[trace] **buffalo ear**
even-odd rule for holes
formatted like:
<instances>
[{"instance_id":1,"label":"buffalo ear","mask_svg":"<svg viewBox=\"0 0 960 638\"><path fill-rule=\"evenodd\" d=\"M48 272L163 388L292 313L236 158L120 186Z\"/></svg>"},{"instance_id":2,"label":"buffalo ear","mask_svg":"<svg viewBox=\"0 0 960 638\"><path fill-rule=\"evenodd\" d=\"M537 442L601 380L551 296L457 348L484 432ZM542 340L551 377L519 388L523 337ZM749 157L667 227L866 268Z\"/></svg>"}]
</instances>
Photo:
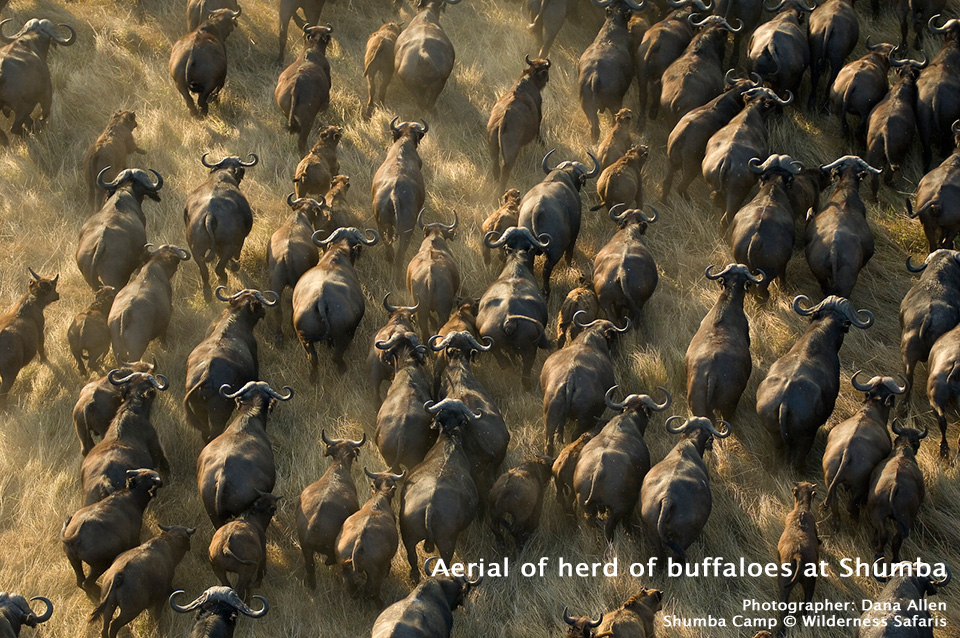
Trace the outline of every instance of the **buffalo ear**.
<instances>
[{"instance_id":1,"label":"buffalo ear","mask_svg":"<svg viewBox=\"0 0 960 638\"><path fill-rule=\"evenodd\" d=\"M890 408L894 407L895 401L895 396L893 395L888 395L884 400L884 405L889 408Z\"/></svg>"},{"instance_id":2,"label":"buffalo ear","mask_svg":"<svg viewBox=\"0 0 960 638\"><path fill-rule=\"evenodd\" d=\"M159 529L160 529L165 532L167 532L171 531L172 527L172 526L165 525L161 524L158 524Z\"/></svg>"}]
</instances>

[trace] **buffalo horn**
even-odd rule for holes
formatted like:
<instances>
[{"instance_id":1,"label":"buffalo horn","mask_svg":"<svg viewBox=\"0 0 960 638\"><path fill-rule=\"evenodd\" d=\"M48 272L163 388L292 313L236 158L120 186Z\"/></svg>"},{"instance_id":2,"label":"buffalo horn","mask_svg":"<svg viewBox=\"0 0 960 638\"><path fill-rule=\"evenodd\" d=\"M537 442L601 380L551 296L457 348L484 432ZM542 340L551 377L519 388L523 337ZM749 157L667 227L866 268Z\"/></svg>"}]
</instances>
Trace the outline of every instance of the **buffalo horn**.
<instances>
[{"instance_id":1,"label":"buffalo horn","mask_svg":"<svg viewBox=\"0 0 960 638\"><path fill-rule=\"evenodd\" d=\"M30 601L40 601L44 603L45 611L40 615L33 613L32 621L38 624L46 622L52 617L53 609L54 609L52 601L43 596L35 596L30 599Z\"/></svg>"},{"instance_id":2,"label":"buffalo horn","mask_svg":"<svg viewBox=\"0 0 960 638\"><path fill-rule=\"evenodd\" d=\"M688 427L688 420L679 415L673 415L667 419L665 425L668 432L672 434L679 434L684 432ZM670 425L677 420L682 421L682 425L677 426Z\"/></svg>"},{"instance_id":3,"label":"buffalo horn","mask_svg":"<svg viewBox=\"0 0 960 638\"><path fill-rule=\"evenodd\" d=\"M549 174L553 169L549 167L548 158L554 153L556 149L550 149L545 155L542 160L541 165L542 169L544 173Z\"/></svg>"}]
</instances>

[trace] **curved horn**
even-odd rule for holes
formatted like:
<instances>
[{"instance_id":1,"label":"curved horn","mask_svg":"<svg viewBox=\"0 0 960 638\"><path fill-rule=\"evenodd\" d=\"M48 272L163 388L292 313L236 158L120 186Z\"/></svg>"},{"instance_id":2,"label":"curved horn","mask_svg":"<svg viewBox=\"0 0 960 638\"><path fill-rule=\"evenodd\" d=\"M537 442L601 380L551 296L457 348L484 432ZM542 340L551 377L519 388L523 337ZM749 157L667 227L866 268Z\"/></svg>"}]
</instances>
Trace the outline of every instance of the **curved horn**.
<instances>
[{"instance_id":1,"label":"curved horn","mask_svg":"<svg viewBox=\"0 0 960 638\"><path fill-rule=\"evenodd\" d=\"M253 293L257 300L267 307L274 307L280 302L280 296L274 291L270 290L266 290L262 292L254 290ZM270 299L267 299L266 295L270 295Z\"/></svg>"},{"instance_id":2,"label":"curved horn","mask_svg":"<svg viewBox=\"0 0 960 638\"><path fill-rule=\"evenodd\" d=\"M667 419L666 423L665 423L667 431L672 434L680 434L687 430L688 426L688 420L679 415L673 415ZM677 419L683 423L679 426L672 426L671 424L675 422Z\"/></svg>"},{"instance_id":3,"label":"curved horn","mask_svg":"<svg viewBox=\"0 0 960 638\"><path fill-rule=\"evenodd\" d=\"M891 425L891 429L894 434L900 435L903 431L903 427L899 424L903 422L898 418L894 418Z\"/></svg>"},{"instance_id":4,"label":"curved horn","mask_svg":"<svg viewBox=\"0 0 960 638\"><path fill-rule=\"evenodd\" d=\"M428 340L428 345L430 349L436 352L444 350L449 342L451 337L448 334L445 338L441 335L437 334L432 336ZM439 344L436 344L437 340L441 340Z\"/></svg>"},{"instance_id":5,"label":"curved horn","mask_svg":"<svg viewBox=\"0 0 960 638\"><path fill-rule=\"evenodd\" d=\"M587 328L597 322L595 321L586 324L580 322L582 321L578 318L582 315L586 316L586 311L581 309L576 311L572 318L573 321L576 326L582 328Z\"/></svg>"},{"instance_id":6,"label":"curved horn","mask_svg":"<svg viewBox=\"0 0 960 638\"><path fill-rule=\"evenodd\" d=\"M906 266L907 270L914 273L918 273L924 271L928 265L924 262L917 266L913 266L912 261L913 256L911 254L906 260Z\"/></svg>"},{"instance_id":7,"label":"curved horn","mask_svg":"<svg viewBox=\"0 0 960 638\"><path fill-rule=\"evenodd\" d=\"M169 381L166 376L161 374L157 374L156 376L152 375L146 375L147 380L153 385L153 387L160 391L165 391L169 386Z\"/></svg>"},{"instance_id":8,"label":"curved horn","mask_svg":"<svg viewBox=\"0 0 960 638\"><path fill-rule=\"evenodd\" d=\"M929 426L925 424L924 429L924 430L918 437L919 440L922 440L926 438L929 433Z\"/></svg>"},{"instance_id":9,"label":"curved horn","mask_svg":"<svg viewBox=\"0 0 960 638\"><path fill-rule=\"evenodd\" d=\"M259 160L258 156L253 153L249 153L248 157L253 159L245 163L243 160L238 160L238 164L243 167L252 167L258 164Z\"/></svg>"},{"instance_id":10,"label":"curved horn","mask_svg":"<svg viewBox=\"0 0 960 638\"><path fill-rule=\"evenodd\" d=\"M108 372L107 379L112 385L119 386L129 382L131 378L138 374L135 372L122 377L118 376L123 372L119 369L113 369Z\"/></svg>"},{"instance_id":11,"label":"curved horn","mask_svg":"<svg viewBox=\"0 0 960 638\"><path fill-rule=\"evenodd\" d=\"M754 157L748 160L748 166L753 173L760 174L764 173L763 163L758 157Z\"/></svg>"},{"instance_id":12,"label":"curved horn","mask_svg":"<svg viewBox=\"0 0 960 638\"><path fill-rule=\"evenodd\" d=\"M264 387L267 394L276 399L283 401L288 401L294 396L294 392L292 387L285 385L280 388L286 392L285 396L280 394L268 386Z\"/></svg>"},{"instance_id":13,"label":"curved horn","mask_svg":"<svg viewBox=\"0 0 960 638\"><path fill-rule=\"evenodd\" d=\"M865 329L870 327L874 321L874 316L869 310L862 309L854 311L855 315L847 315L853 325L859 328ZM860 319L860 314L862 313L866 315L866 319Z\"/></svg>"},{"instance_id":14,"label":"curved horn","mask_svg":"<svg viewBox=\"0 0 960 638\"><path fill-rule=\"evenodd\" d=\"M175 611L181 613L186 613L195 609L205 602L207 598L206 591L190 603L184 606L178 604L175 599L178 596L185 593L184 590L176 590L169 596L168 601L171 608Z\"/></svg>"},{"instance_id":15,"label":"curved horn","mask_svg":"<svg viewBox=\"0 0 960 638\"><path fill-rule=\"evenodd\" d=\"M634 0L622 0L627 7L636 12L644 11L643 10L645 6L645 1L641 0L641 4L637 4Z\"/></svg>"},{"instance_id":16,"label":"curved horn","mask_svg":"<svg viewBox=\"0 0 960 638\"><path fill-rule=\"evenodd\" d=\"M286 199L287 205L292 208L296 207L301 203L305 201L308 198L295 198L295 193L291 191L288 195Z\"/></svg>"},{"instance_id":17,"label":"curved horn","mask_svg":"<svg viewBox=\"0 0 960 638\"><path fill-rule=\"evenodd\" d=\"M878 571L876 567L877 563L885 562L885 557L881 556L876 558L873 564L873 568L870 570L876 580L880 583L884 583L888 582L889 578L879 576Z\"/></svg>"},{"instance_id":18,"label":"curved horn","mask_svg":"<svg viewBox=\"0 0 960 638\"><path fill-rule=\"evenodd\" d=\"M908 380L901 374L897 374L897 378L901 380L901 384L897 386L897 390L890 388L893 393L898 395L902 395L906 393L909 389L910 385Z\"/></svg>"},{"instance_id":19,"label":"curved horn","mask_svg":"<svg viewBox=\"0 0 960 638\"><path fill-rule=\"evenodd\" d=\"M619 203L609 208L608 213L610 219L616 223L620 223L625 215L626 207L626 203ZM618 212L623 211L625 212Z\"/></svg>"},{"instance_id":20,"label":"curved horn","mask_svg":"<svg viewBox=\"0 0 960 638\"><path fill-rule=\"evenodd\" d=\"M656 222L659 217L659 211L653 206L649 204L644 204L642 207L652 211L652 217L648 217L642 213L638 216L646 223L650 224Z\"/></svg>"},{"instance_id":21,"label":"curved horn","mask_svg":"<svg viewBox=\"0 0 960 638\"><path fill-rule=\"evenodd\" d=\"M777 95L771 91L773 99L782 106L787 106L793 102L794 98L792 91L786 90L787 96L786 98L781 98Z\"/></svg>"},{"instance_id":22,"label":"curved horn","mask_svg":"<svg viewBox=\"0 0 960 638\"><path fill-rule=\"evenodd\" d=\"M857 370L851 378L851 385L857 390L863 392L867 392L872 389L873 386L868 383L865 384L858 381L858 377L864 370Z\"/></svg>"},{"instance_id":23,"label":"curved horn","mask_svg":"<svg viewBox=\"0 0 960 638\"><path fill-rule=\"evenodd\" d=\"M390 123L390 127L391 131L395 133L399 133L400 131L399 127L395 124L399 120L399 116L395 116L391 121Z\"/></svg>"},{"instance_id":24,"label":"curved horn","mask_svg":"<svg viewBox=\"0 0 960 638\"><path fill-rule=\"evenodd\" d=\"M779 0L779 2L775 1L773 5L764 4L764 9L773 12L778 11L785 4L785 0Z\"/></svg>"},{"instance_id":25,"label":"curved horn","mask_svg":"<svg viewBox=\"0 0 960 638\"><path fill-rule=\"evenodd\" d=\"M325 433L325 428L322 428L321 433L321 439L324 444L328 446L332 446L336 444L336 440L329 439Z\"/></svg>"},{"instance_id":26,"label":"curved horn","mask_svg":"<svg viewBox=\"0 0 960 638\"><path fill-rule=\"evenodd\" d=\"M421 208L417 216L416 220L416 224L418 228L422 230L424 229L425 225L422 220L422 217L425 210L425 206L424 208Z\"/></svg>"},{"instance_id":27,"label":"curved horn","mask_svg":"<svg viewBox=\"0 0 960 638\"><path fill-rule=\"evenodd\" d=\"M392 314L397 312L400 309L389 302L389 298L392 293L388 292L384 297L383 302L383 306L388 313Z\"/></svg>"},{"instance_id":28,"label":"curved horn","mask_svg":"<svg viewBox=\"0 0 960 638\"><path fill-rule=\"evenodd\" d=\"M365 432L363 432L360 440L347 440L348 445L352 447L357 448L362 447L365 443L367 438Z\"/></svg>"},{"instance_id":29,"label":"curved horn","mask_svg":"<svg viewBox=\"0 0 960 638\"><path fill-rule=\"evenodd\" d=\"M459 223L459 219L458 214L456 210L454 210L454 220L452 224L448 225L443 224L438 222L439 225L447 231L453 231L457 227Z\"/></svg>"},{"instance_id":30,"label":"curved horn","mask_svg":"<svg viewBox=\"0 0 960 638\"><path fill-rule=\"evenodd\" d=\"M4 42L9 43L14 41L21 34L17 33L11 36L6 35L3 31L4 25L10 22L14 22L12 18L7 18L0 21L0 39Z\"/></svg>"},{"instance_id":31,"label":"curved horn","mask_svg":"<svg viewBox=\"0 0 960 638\"><path fill-rule=\"evenodd\" d=\"M952 579L952 575L950 571L948 566L944 563L944 569L946 574L942 580L936 581L931 580L931 584L940 587L946 586Z\"/></svg>"},{"instance_id":32,"label":"curved horn","mask_svg":"<svg viewBox=\"0 0 960 638\"><path fill-rule=\"evenodd\" d=\"M232 297L224 294L225 289L226 291L226 286L222 285L218 285L215 290L214 293L217 299L221 301L227 302L232 300Z\"/></svg>"},{"instance_id":33,"label":"curved horn","mask_svg":"<svg viewBox=\"0 0 960 638\"><path fill-rule=\"evenodd\" d=\"M376 230L367 228L365 232L372 234L372 239L367 239L363 234L358 237L359 241L365 245L370 246L374 245L380 241L380 235Z\"/></svg>"},{"instance_id":34,"label":"curved horn","mask_svg":"<svg viewBox=\"0 0 960 638\"><path fill-rule=\"evenodd\" d=\"M190 252L182 248L176 247L172 247L177 256L183 261L190 260L191 256Z\"/></svg>"},{"instance_id":35,"label":"curved horn","mask_svg":"<svg viewBox=\"0 0 960 638\"><path fill-rule=\"evenodd\" d=\"M794 312L801 316L809 316L816 310L817 306L812 307L808 309L804 309L801 305L801 301L809 301L809 298L805 295L796 295L793 301L792 306Z\"/></svg>"},{"instance_id":36,"label":"curved horn","mask_svg":"<svg viewBox=\"0 0 960 638\"><path fill-rule=\"evenodd\" d=\"M576 620L569 615L567 606L565 606L563 612L563 619L565 623L571 626L575 626Z\"/></svg>"},{"instance_id":37,"label":"curved horn","mask_svg":"<svg viewBox=\"0 0 960 638\"><path fill-rule=\"evenodd\" d=\"M76 32L74 28L67 24L60 23L56 26L67 29L69 31L69 35L65 38L60 37L56 35L53 36L54 40L59 44L65 46L71 45L75 42L76 38Z\"/></svg>"},{"instance_id":38,"label":"curved horn","mask_svg":"<svg viewBox=\"0 0 960 638\"><path fill-rule=\"evenodd\" d=\"M951 126L951 132L955 135L960 135L960 119L956 120Z\"/></svg>"},{"instance_id":39,"label":"curved horn","mask_svg":"<svg viewBox=\"0 0 960 638\"><path fill-rule=\"evenodd\" d=\"M140 184L149 190L156 192L162 188L164 182L160 173L154 169L148 169L156 178L155 182L152 185L144 180L141 173L137 173L137 179Z\"/></svg>"},{"instance_id":40,"label":"curved horn","mask_svg":"<svg viewBox=\"0 0 960 638\"><path fill-rule=\"evenodd\" d=\"M266 598L259 595L254 595L252 598L259 601L262 606L260 610L252 610L247 604L242 602L234 607L245 615L252 618L259 618L263 616L268 612L269 608Z\"/></svg>"},{"instance_id":41,"label":"curved horn","mask_svg":"<svg viewBox=\"0 0 960 638\"><path fill-rule=\"evenodd\" d=\"M533 66L533 62L530 59L528 54L526 55L525 56L525 63L529 66Z\"/></svg>"},{"instance_id":42,"label":"curved horn","mask_svg":"<svg viewBox=\"0 0 960 638\"><path fill-rule=\"evenodd\" d=\"M116 178L110 182L106 182L103 177L107 171L109 171L113 166L107 166L98 173L97 178L97 185L101 188L105 190L110 190L116 188L119 182L120 173L119 172Z\"/></svg>"},{"instance_id":43,"label":"curved horn","mask_svg":"<svg viewBox=\"0 0 960 638\"><path fill-rule=\"evenodd\" d=\"M657 404L652 398L647 395L642 395L641 400L647 407L654 411L663 411L672 403L672 397L668 390L661 386L657 386L657 389L661 391L665 397L663 403Z\"/></svg>"},{"instance_id":44,"label":"curved horn","mask_svg":"<svg viewBox=\"0 0 960 638\"><path fill-rule=\"evenodd\" d=\"M737 19L739 26L735 28L730 25L726 20L721 20L720 23L721 26L732 33L738 33L742 31L744 27L743 21L737 17Z\"/></svg>"},{"instance_id":45,"label":"curved horn","mask_svg":"<svg viewBox=\"0 0 960 638\"><path fill-rule=\"evenodd\" d=\"M737 78L736 78L734 69L730 68L724 76L724 80L726 84L733 86L737 84Z\"/></svg>"},{"instance_id":46,"label":"curved horn","mask_svg":"<svg viewBox=\"0 0 960 638\"><path fill-rule=\"evenodd\" d=\"M622 402L617 402L612 398L615 392L619 388L618 384L610 387L607 391L604 396L605 403L610 409L619 411L623 409L626 405L626 401Z\"/></svg>"},{"instance_id":47,"label":"curved horn","mask_svg":"<svg viewBox=\"0 0 960 638\"><path fill-rule=\"evenodd\" d=\"M201 158L201 162L204 167L213 169L219 167L222 161L211 164L206 159L210 152L205 152Z\"/></svg>"},{"instance_id":48,"label":"curved horn","mask_svg":"<svg viewBox=\"0 0 960 638\"><path fill-rule=\"evenodd\" d=\"M33 621L38 624L48 621L52 616L54 608L52 601L44 596L35 596L29 599L32 601L39 601L44 603L45 607L45 611L40 615L33 613Z\"/></svg>"},{"instance_id":49,"label":"curved horn","mask_svg":"<svg viewBox=\"0 0 960 638\"><path fill-rule=\"evenodd\" d=\"M435 560L439 560L439 556L429 556L424 562L424 571L426 575L433 577L433 573L431 573L430 566L431 562Z\"/></svg>"},{"instance_id":50,"label":"curved horn","mask_svg":"<svg viewBox=\"0 0 960 638\"><path fill-rule=\"evenodd\" d=\"M592 170L588 172L583 175L584 178L591 178L595 176L599 173L600 169L600 164L598 160L595 155L590 152L587 153L592 160L594 165Z\"/></svg>"},{"instance_id":51,"label":"curved horn","mask_svg":"<svg viewBox=\"0 0 960 638\"><path fill-rule=\"evenodd\" d=\"M939 13L932 16L928 21L928 27L931 32L936 33L943 33L949 30L949 26L951 26L951 20L947 20L942 27L936 27L935 22L942 16Z\"/></svg>"},{"instance_id":52,"label":"curved horn","mask_svg":"<svg viewBox=\"0 0 960 638\"><path fill-rule=\"evenodd\" d=\"M713 274L710 272L717 267L711 264L705 269L704 273L707 279L712 280L716 280L718 279L729 270L729 267L722 269L719 273Z\"/></svg>"},{"instance_id":53,"label":"curved horn","mask_svg":"<svg viewBox=\"0 0 960 638\"><path fill-rule=\"evenodd\" d=\"M595 628L597 627L602 623L604 615L602 613L597 620L588 620L586 624L591 628Z\"/></svg>"},{"instance_id":54,"label":"curved horn","mask_svg":"<svg viewBox=\"0 0 960 638\"><path fill-rule=\"evenodd\" d=\"M543 172L549 174L553 169L549 167L548 158L554 153L556 149L550 149L545 155L542 160L541 165Z\"/></svg>"},{"instance_id":55,"label":"curved horn","mask_svg":"<svg viewBox=\"0 0 960 638\"><path fill-rule=\"evenodd\" d=\"M726 421L721 419L717 422L722 425L723 429L719 430L713 426L713 424L708 421L705 425L706 429L716 438L723 439L728 437L733 433L729 423Z\"/></svg>"}]
</instances>

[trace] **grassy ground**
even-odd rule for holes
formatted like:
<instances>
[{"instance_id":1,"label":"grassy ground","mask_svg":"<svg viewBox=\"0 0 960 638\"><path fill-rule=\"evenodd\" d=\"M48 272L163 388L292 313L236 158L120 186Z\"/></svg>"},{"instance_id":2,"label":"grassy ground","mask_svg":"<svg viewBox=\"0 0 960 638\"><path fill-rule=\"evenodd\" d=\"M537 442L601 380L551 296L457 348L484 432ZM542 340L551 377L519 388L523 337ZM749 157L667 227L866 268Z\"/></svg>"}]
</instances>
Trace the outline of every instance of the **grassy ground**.
<instances>
[{"instance_id":1,"label":"grassy ground","mask_svg":"<svg viewBox=\"0 0 960 638\"><path fill-rule=\"evenodd\" d=\"M131 159L164 174L163 203L145 202L150 241L185 244L181 211L185 195L205 178L199 155L258 153L262 160L242 184L256 214L235 286L263 286L265 244L286 213L284 201L298 156L275 103L276 8L259 0L246 0L239 28L227 42L230 65L226 88L206 121L191 120L167 73L168 52L184 26L184 2L95 0L64 3L14 0L4 15L19 24L34 16L75 25L78 43L50 53L56 103L46 131L0 152L0 301L11 304L26 286L28 265L45 275L61 272L61 301L47 311L48 367L33 363L21 373L0 429L0 588L54 599L57 614L36 635L73 636L92 634L85 621L92 606L76 587L57 539L62 521L80 506L78 446L69 414L81 384L64 337L71 318L92 299L72 259L79 230L88 213L79 171L82 154L117 108L136 109L140 123L135 136L148 155ZM460 214L462 231L455 246L466 294L479 295L497 274L484 268L478 251L480 222L495 208L499 192L486 178L485 123L494 100L514 81L533 46L516 2L470 0L448 10L442 21L457 50L457 65L433 115L420 113L399 83L390 89L387 108L365 122L359 116L366 93L361 76L364 38L392 15L387 0L340 0L330 3L323 18L336 28L329 52L333 74L332 106L322 120L346 128L340 154L342 171L352 176L351 211L359 225L372 226L368 186L389 142L389 119L429 118L431 129L422 145L430 215ZM316 386L308 385L306 356L290 339L281 350L267 345L265 326L260 327L262 376L275 387L290 383L298 392L293 401L279 405L269 426L278 462L277 492L285 497L269 539L269 566L262 590L273 610L262 621L242 621L238 636L360 636L368 633L379 609L347 597L336 574L321 567L316 594L304 588L293 515L297 494L327 467L319 441L321 427L332 435L373 434L376 413L361 364L371 336L386 317L378 301L393 286L380 247L374 247L358 263L369 307L351 352L354 362L343 377L327 369ZM789 266L790 290L777 290L766 308L746 302L752 328L754 373L733 424L735 436L716 446L708 461L714 498L713 514L691 555L772 562L794 480L821 481L822 436L801 476L785 469L753 412L755 389L771 363L788 349L806 324L788 309L791 296L801 292L819 300L819 290L799 251ZM616 359L619 383L627 391L646 391L663 384L674 393L674 413L685 413L683 354L718 290L702 276L705 266L733 260L699 179L689 201L672 200L646 235L660 267L660 286L646 308L644 326L624 341ZM489 580L474 594L470 611L456 614L456 636L561 636L561 610L593 615L617 605L643 585L665 589L664 612L683 616L735 614L742 598L773 599L777 593L773 579L639 579L610 577ZM154 416L175 476L147 511L144 538L155 532L157 523L194 525L200 529L174 583L194 595L216 582L205 557L212 530L199 501L193 474L200 438L183 424L181 404L185 358L221 309L203 302L195 264L186 263L175 278L176 302L167 345L151 345L173 387L160 400ZM902 197L887 189L869 211L878 252L863 273L852 301L876 315L874 328L850 331L842 352L844 386L831 425L855 412L860 399L846 381L858 367L874 374L899 372L897 307L913 278L902 268L905 255L923 250L919 226L901 215ZM544 146L524 150L512 184L527 189L541 178L539 160L546 149L557 147L557 157L585 160L590 130L576 100L576 60L597 29L587 13L562 30L552 57L551 81L544 94ZM930 440L919 455L928 496L903 553L960 567L960 496L956 467L942 465ZM549 489L541 530L512 565L546 556L589 562L617 556L621 564L647 559L642 541L620 534L611 549L605 549L599 533L563 518ZM513 436L507 467L542 447L541 394L521 391L516 378L485 361L478 374L498 399ZM791 109L770 121L772 148L812 164L829 162L847 151L836 120ZM825 536L823 555L833 565L846 556L872 557L868 534L848 524L839 534ZM612 233L612 223L586 211L577 267L589 270L593 255ZM858 600L876 595L880 587L870 579L822 579L817 598ZM653 122L643 134L652 151L645 178L651 193L662 178L666 127ZM496 559L490 532L475 524L460 541L461 557ZM656 417L646 435L654 459L661 458L675 442ZM397 600L411 588L399 554L385 588L386 600ZM944 590L949 624L937 636L958 636L960 584ZM577 279L575 270L558 267L550 316ZM745 636L756 630L729 628L710 630L661 630L667 636ZM875 22L865 15L863 32L893 39L896 28L890 17ZM909 192L921 175L913 155L897 188ZM357 468L383 466L374 448L362 453ZM934 425L925 403L915 399L912 411L922 423ZM796 636L847 636L848 630L797 630ZM143 617L131 625L134 635L152 635L154 625ZM171 635L185 635L191 618L177 617ZM294 27L288 46L288 63L301 47Z\"/></svg>"}]
</instances>

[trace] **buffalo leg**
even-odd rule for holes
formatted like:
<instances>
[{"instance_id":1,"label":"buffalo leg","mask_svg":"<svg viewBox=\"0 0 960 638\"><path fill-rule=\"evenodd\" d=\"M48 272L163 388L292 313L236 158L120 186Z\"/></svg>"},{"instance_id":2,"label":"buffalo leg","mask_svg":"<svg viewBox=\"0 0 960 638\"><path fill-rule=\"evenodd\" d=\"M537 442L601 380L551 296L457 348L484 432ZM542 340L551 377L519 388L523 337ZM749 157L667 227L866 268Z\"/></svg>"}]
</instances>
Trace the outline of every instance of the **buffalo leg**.
<instances>
[{"instance_id":1,"label":"buffalo leg","mask_svg":"<svg viewBox=\"0 0 960 638\"><path fill-rule=\"evenodd\" d=\"M649 114L649 120L656 120L659 114L660 102L660 98L662 91L662 84L660 80L653 81L651 92L652 96Z\"/></svg>"},{"instance_id":2,"label":"buffalo leg","mask_svg":"<svg viewBox=\"0 0 960 638\"><path fill-rule=\"evenodd\" d=\"M110 624L109 631L109 638L116 638L121 628L127 625L135 619L140 613L134 609L128 609L121 606L120 609L120 613L113 620ZM106 614L106 610L105 609L104 619L110 618ZM108 608L112 616L114 609Z\"/></svg>"},{"instance_id":3,"label":"buffalo leg","mask_svg":"<svg viewBox=\"0 0 960 638\"><path fill-rule=\"evenodd\" d=\"M417 551L417 542L409 543L404 538L404 543L410 568L409 576L414 583L419 583L421 579Z\"/></svg>"},{"instance_id":4,"label":"buffalo leg","mask_svg":"<svg viewBox=\"0 0 960 638\"><path fill-rule=\"evenodd\" d=\"M318 356L316 350L316 346L314 342L306 343L302 342L303 346L306 351L311 368L309 378L312 383L316 383L318 372Z\"/></svg>"},{"instance_id":5,"label":"buffalo leg","mask_svg":"<svg viewBox=\"0 0 960 638\"><path fill-rule=\"evenodd\" d=\"M549 298L550 292L550 278L556 263L552 263L548 258L544 264L542 276L543 282L543 288L542 290L544 298Z\"/></svg>"},{"instance_id":6,"label":"buffalo leg","mask_svg":"<svg viewBox=\"0 0 960 638\"><path fill-rule=\"evenodd\" d=\"M195 263L197 263L200 274L205 301L210 302L212 299L212 292L210 284L209 271L201 253L198 251L194 251L193 255Z\"/></svg>"},{"instance_id":7,"label":"buffalo leg","mask_svg":"<svg viewBox=\"0 0 960 638\"><path fill-rule=\"evenodd\" d=\"M69 562L75 573L77 587L83 588L86 578L84 572L82 561L73 553L67 550L66 554Z\"/></svg>"},{"instance_id":8,"label":"buffalo leg","mask_svg":"<svg viewBox=\"0 0 960 638\"><path fill-rule=\"evenodd\" d=\"M947 423L944 412L938 408L937 421L941 433L940 452L940 456L945 459L949 457L949 445L947 439Z\"/></svg>"},{"instance_id":9,"label":"buffalo leg","mask_svg":"<svg viewBox=\"0 0 960 638\"><path fill-rule=\"evenodd\" d=\"M286 13L282 7L279 18L279 51L276 63L280 66L283 62L285 49L287 38L287 33L290 20L292 16Z\"/></svg>"},{"instance_id":10,"label":"buffalo leg","mask_svg":"<svg viewBox=\"0 0 960 638\"><path fill-rule=\"evenodd\" d=\"M316 578L316 572L314 553L313 549L306 547L302 547L303 559L304 557L306 581L307 585L310 589L315 590L317 585Z\"/></svg>"},{"instance_id":11,"label":"buffalo leg","mask_svg":"<svg viewBox=\"0 0 960 638\"><path fill-rule=\"evenodd\" d=\"M661 190L661 198L664 202L668 200L675 173L675 167L673 163L668 161L667 170Z\"/></svg>"}]
</instances>

